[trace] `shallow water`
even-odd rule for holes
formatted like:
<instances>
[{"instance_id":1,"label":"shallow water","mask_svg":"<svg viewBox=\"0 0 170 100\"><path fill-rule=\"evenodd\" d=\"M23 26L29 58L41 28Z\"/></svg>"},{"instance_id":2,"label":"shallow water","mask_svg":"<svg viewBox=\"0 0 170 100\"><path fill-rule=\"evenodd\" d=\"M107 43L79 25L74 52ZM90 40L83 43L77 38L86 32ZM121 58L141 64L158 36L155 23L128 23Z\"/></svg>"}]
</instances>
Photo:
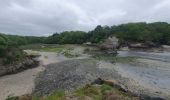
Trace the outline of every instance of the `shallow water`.
<instances>
[{"instance_id":1,"label":"shallow water","mask_svg":"<svg viewBox=\"0 0 170 100\"><path fill-rule=\"evenodd\" d=\"M162 61L166 62L170 62L170 52L155 53L151 52L144 52L130 51L119 51L118 54L119 52L118 56L125 57L140 57L149 59Z\"/></svg>"},{"instance_id":2,"label":"shallow water","mask_svg":"<svg viewBox=\"0 0 170 100\"><path fill-rule=\"evenodd\" d=\"M146 88L155 93L159 93L157 94L163 96L170 98L170 53L166 52L162 53L153 53L143 52L125 51L120 51L119 54L119 56L124 57L141 57L137 60L141 63L139 64L132 65L124 64L118 64L117 67L115 67L118 72L124 77L132 79L137 83L142 86Z\"/></svg>"}]
</instances>

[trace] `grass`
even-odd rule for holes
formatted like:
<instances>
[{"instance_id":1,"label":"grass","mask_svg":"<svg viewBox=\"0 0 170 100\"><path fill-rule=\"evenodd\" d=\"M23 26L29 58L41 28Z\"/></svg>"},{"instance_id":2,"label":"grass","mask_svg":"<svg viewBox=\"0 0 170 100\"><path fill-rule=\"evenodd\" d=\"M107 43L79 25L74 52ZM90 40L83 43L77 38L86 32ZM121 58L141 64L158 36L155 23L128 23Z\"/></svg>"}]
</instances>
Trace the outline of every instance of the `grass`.
<instances>
[{"instance_id":1,"label":"grass","mask_svg":"<svg viewBox=\"0 0 170 100\"><path fill-rule=\"evenodd\" d=\"M100 54L99 55L95 55L92 57L98 60L102 60L107 61L114 63L127 63L125 64L130 63L131 63L136 61L136 57L119 57L114 55Z\"/></svg>"},{"instance_id":2,"label":"grass","mask_svg":"<svg viewBox=\"0 0 170 100\"><path fill-rule=\"evenodd\" d=\"M77 97L81 100L85 100L85 97L89 97L93 99L91 100L101 100L102 98L101 99L102 95L99 89L100 88L90 85L86 85L86 86L75 91L74 95Z\"/></svg>"},{"instance_id":3,"label":"grass","mask_svg":"<svg viewBox=\"0 0 170 100\"><path fill-rule=\"evenodd\" d=\"M51 44L53 45L47 44L33 44L35 45L30 45L22 46L21 48L25 49L29 49L37 51L49 52L53 52L64 55L65 56L69 58L78 57L79 55L80 54L73 53L70 51L74 50L74 46L72 45L63 45Z\"/></svg>"},{"instance_id":4,"label":"grass","mask_svg":"<svg viewBox=\"0 0 170 100\"><path fill-rule=\"evenodd\" d=\"M62 54L66 57L71 58L80 56L80 55L76 53L72 53L71 50L64 50L60 53Z\"/></svg>"},{"instance_id":5,"label":"grass","mask_svg":"<svg viewBox=\"0 0 170 100\"><path fill-rule=\"evenodd\" d=\"M72 98L72 100L139 100L139 98L131 95L131 94L123 92L117 89L105 84L101 85L87 85L72 92L73 93L65 94L66 93L62 90L59 90L48 96L44 97L31 97L26 99L22 99L19 97L11 97L5 100L71 100L68 98Z\"/></svg>"},{"instance_id":6,"label":"grass","mask_svg":"<svg viewBox=\"0 0 170 100\"><path fill-rule=\"evenodd\" d=\"M78 99L81 100L86 100L85 97L88 97L92 99L90 100L139 100L139 98L137 97L135 97L130 94L120 91L117 89L105 84L104 84L100 86L91 85L87 85L84 87L79 89L74 93L76 93L75 96L80 98Z\"/></svg>"},{"instance_id":7,"label":"grass","mask_svg":"<svg viewBox=\"0 0 170 100\"><path fill-rule=\"evenodd\" d=\"M59 47L43 47L45 48L41 48L40 51L50 52L54 52L58 53L62 52L65 48Z\"/></svg>"},{"instance_id":8,"label":"grass","mask_svg":"<svg viewBox=\"0 0 170 100\"><path fill-rule=\"evenodd\" d=\"M29 45L28 45L23 46L19 47L25 50L30 49L31 50L40 51L53 52L61 52L64 48L65 50L65 46L64 45L50 44L31 44Z\"/></svg>"},{"instance_id":9,"label":"grass","mask_svg":"<svg viewBox=\"0 0 170 100\"><path fill-rule=\"evenodd\" d=\"M51 52L55 52L61 54L62 54L66 57L71 58L80 56L78 55L80 54L72 53L72 50L74 50L74 48L68 46L60 45L61 46L56 46L58 47L54 46L50 47L50 46L45 47L40 49L40 51Z\"/></svg>"},{"instance_id":10,"label":"grass","mask_svg":"<svg viewBox=\"0 0 170 100\"><path fill-rule=\"evenodd\" d=\"M9 97L5 100L19 100L19 97L15 96L17 97Z\"/></svg>"},{"instance_id":11,"label":"grass","mask_svg":"<svg viewBox=\"0 0 170 100\"><path fill-rule=\"evenodd\" d=\"M65 94L64 90L59 90L50 95L46 97L42 98L35 98L35 97L31 100L64 100L65 98Z\"/></svg>"}]
</instances>

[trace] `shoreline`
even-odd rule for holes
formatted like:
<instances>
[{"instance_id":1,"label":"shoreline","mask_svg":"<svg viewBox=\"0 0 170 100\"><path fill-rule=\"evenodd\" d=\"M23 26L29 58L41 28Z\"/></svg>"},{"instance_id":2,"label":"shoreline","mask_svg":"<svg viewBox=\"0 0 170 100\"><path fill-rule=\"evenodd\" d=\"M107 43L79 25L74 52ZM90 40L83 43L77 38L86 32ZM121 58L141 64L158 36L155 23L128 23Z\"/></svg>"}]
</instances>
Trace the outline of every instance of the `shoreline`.
<instances>
[{"instance_id":1,"label":"shoreline","mask_svg":"<svg viewBox=\"0 0 170 100\"><path fill-rule=\"evenodd\" d=\"M29 92L31 91L32 93L32 90L34 86L34 79L36 79L38 74L42 71L45 72L43 71L50 68L46 67L50 65L50 66L54 65L57 66L59 62L61 64L60 68L62 66L62 62L67 62L74 63L69 61L72 60L76 61L81 59L82 63L84 61L83 57L78 57L77 59L71 58L70 59L56 54L57 53L42 52L38 52L42 55L37 59L40 61L40 66L32 69L25 70L19 73L10 75L3 76L3 77L4 78L0 77L0 85L5 87L6 88L0 87L0 89L4 90L6 91L1 91L0 95L5 93L9 95L14 96L18 96L31 93ZM144 88L145 87L141 87L141 91L139 88L139 91L135 92L138 89L133 86L138 85L139 80L130 80L135 78L134 76L126 77L129 76L129 70L122 69L120 70L120 68L124 68L124 67L122 67L109 62L101 62L103 63L98 63L96 67L101 73L99 74L98 73L96 74L97 76L90 81L93 81L101 76L100 75L104 75L105 78L103 79L116 79L120 81L122 86L129 91L129 90L131 91L126 85L125 83L133 85L129 87L134 87L134 88L134 90L136 90L131 92L136 93L136 95L148 98L153 98L156 96L152 95L148 96L147 93L149 92L147 92L143 95L140 95L136 92L142 92ZM143 60L140 64L141 64L144 66L148 65L150 66L154 66L155 62L150 62L153 60L149 59L149 62L147 58L147 60ZM82 73L83 72L78 72L82 70L80 66L82 66L82 64L76 64L75 62L76 70L78 75L81 75ZM87 74L89 72L87 71L87 73L86 73L89 77L93 77L89 74ZM86 66L88 66L89 66L87 60L86 62ZM93 74L95 77L93 70L90 70ZM116 67L116 65L118 69L112 69ZM122 74L122 73L127 73L123 75ZM128 67L127 65L125 68L126 68L128 68ZM139 68L143 66L138 66ZM88 68L86 69L83 70L88 70ZM105 77L106 74L108 77ZM1 99L3 97L1 96L0 96ZM158 61L154 60L152 61L156 61L156 62ZM167 62L163 62L161 63L165 63ZM146 65L144 64L142 63L146 63ZM67 65L71 66L70 64ZM133 67L129 67L130 69L131 68ZM7 84L9 83L11 83L12 84ZM87 80L89 80L88 77ZM15 86L16 84L17 86L17 87ZM136 87L140 88L139 87L139 86ZM137 65L139 64L138 62ZM64 76L66 75L65 73ZM26 83L21 83L24 82ZM22 89L25 88L27 89ZM148 91L147 89L145 90ZM150 54L152 54L151 52ZM162 64L161 66L163 66ZM72 70L71 68L70 70ZM59 69L58 71L60 71ZM69 73L71 73L70 71ZM62 72L61 74L63 74ZM129 77L129 81L128 79ZM4 84L5 82L6 84ZM107 75L108 74L110 75ZM136 74L135 75L136 77ZM56 81L56 78L55 79ZM13 87L14 86L16 87ZM12 89L14 90L11 90Z\"/></svg>"}]
</instances>

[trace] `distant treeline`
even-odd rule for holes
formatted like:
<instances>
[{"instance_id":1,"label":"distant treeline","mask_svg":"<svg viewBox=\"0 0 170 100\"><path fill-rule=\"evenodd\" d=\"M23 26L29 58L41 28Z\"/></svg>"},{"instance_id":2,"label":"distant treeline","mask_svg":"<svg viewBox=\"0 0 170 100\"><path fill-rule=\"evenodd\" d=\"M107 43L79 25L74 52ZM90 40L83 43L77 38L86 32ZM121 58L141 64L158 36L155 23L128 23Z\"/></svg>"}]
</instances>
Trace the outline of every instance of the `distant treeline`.
<instances>
[{"instance_id":1,"label":"distant treeline","mask_svg":"<svg viewBox=\"0 0 170 100\"><path fill-rule=\"evenodd\" d=\"M0 49L9 46L15 46L29 44L39 43L56 44L81 44L86 42L97 43L101 42L102 41L110 36L116 36L120 41L127 42L140 42L144 43L147 42L151 42L161 44L166 44L170 45L170 24L169 24L165 22L161 22L149 23L142 22L138 23L131 23L118 25L110 26L112 27L106 26L102 26L98 25L94 30L88 32L78 31L67 31L60 33L55 33L52 35L48 37L40 37L28 36L24 36L10 35L0 34Z\"/></svg>"},{"instance_id":2,"label":"distant treeline","mask_svg":"<svg viewBox=\"0 0 170 100\"><path fill-rule=\"evenodd\" d=\"M118 37L120 41L129 42L140 42L144 43L147 42L151 42L161 44L166 44L170 45L170 24L164 22L160 22L150 23L141 22L139 23L131 23L118 25L110 26L112 27L107 26L103 26L103 27L99 25L93 30L88 32L78 31L68 31L60 33L56 33L51 36L48 37L45 41L45 43L54 44L79 44L87 42L96 43L100 43L98 42L102 41L110 36L114 36Z\"/></svg>"},{"instance_id":3,"label":"distant treeline","mask_svg":"<svg viewBox=\"0 0 170 100\"><path fill-rule=\"evenodd\" d=\"M98 25L94 30L88 32L78 31L67 31L60 33L55 33L52 35L48 37L44 37L26 36L8 35L4 34L0 34L0 57L4 57L8 58L7 61L14 61L9 59L18 57L22 54L18 54L14 51L20 51L16 48L21 45L32 44L38 43L55 44L81 44L87 42L95 43L99 43L106 39L110 36L115 36L120 39L118 40L122 43L138 42L145 43L152 43L161 45L163 44L170 45L170 24L169 24L165 22L161 22L149 23L142 22L138 23L130 23L118 25L110 26L102 26ZM9 53L12 52L14 53Z\"/></svg>"},{"instance_id":4,"label":"distant treeline","mask_svg":"<svg viewBox=\"0 0 170 100\"><path fill-rule=\"evenodd\" d=\"M45 37L41 37L27 36L22 36L12 35L8 35L0 33L0 57L6 54L5 51L6 53L8 49L12 47L17 47L21 45L31 44L36 43L44 43L44 42L46 38Z\"/></svg>"}]
</instances>

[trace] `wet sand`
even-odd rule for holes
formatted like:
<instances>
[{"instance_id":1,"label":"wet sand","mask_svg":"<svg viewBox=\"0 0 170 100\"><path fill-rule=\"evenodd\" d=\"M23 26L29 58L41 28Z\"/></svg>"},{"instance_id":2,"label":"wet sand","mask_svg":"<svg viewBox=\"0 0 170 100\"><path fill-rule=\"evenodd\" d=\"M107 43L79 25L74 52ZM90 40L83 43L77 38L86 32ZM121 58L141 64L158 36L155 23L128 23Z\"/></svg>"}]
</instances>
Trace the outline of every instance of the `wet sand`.
<instances>
[{"instance_id":1,"label":"wet sand","mask_svg":"<svg viewBox=\"0 0 170 100\"><path fill-rule=\"evenodd\" d=\"M140 57L134 63L130 65L126 64L116 64L114 67L115 70L123 77L127 78L130 81L126 83L128 85L130 90L136 93L147 94L152 95L150 96L155 96L166 97L164 98L170 99L170 63L169 59L170 57L170 53L156 53L138 52L123 52L119 55L124 56L131 56Z\"/></svg>"},{"instance_id":2,"label":"wet sand","mask_svg":"<svg viewBox=\"0 0 170 100\"><path fill-rule=\"evenodd\" d=\"M30 94L32 91L34 87L34 81L37 75L46 68L47 65L50 64L59 62L67 60L76 59L83 59L88 57L87 55L83 55L79 57L75 58L66 58L65 56L57 54L58 53L50 52L43 52L28 50L24 50L29 54L37 54L42 55L36 59L39 61L40 61L40 65L38 67L26 70L22 72L15 74L5 76L1 77L0 78L0 100L4 100L9 96L20 96L26 94ZM82 50L78 49L76 50L80 50L78 52L82 52ZM78 51L74 50L74 52L76 52Z\"/></svg>"},{"instance_id":3,"label":"wet sand","mask_svg":"<svg viewBox=\"0 0 170 100\"><path fill-rule=\"evenodd\" d=\"M34 80L39 73L40 72L44 70L46 65L49 65L47 64L58 62L62 60L65 60L65 57L62 56L60 57L55 56L58 54L54 53L40 52L37 52L41 55L38 59L40 62L40 66L39 66L35 68L29 69L22 72L16 74L8 75L1 77L0 78L0 100L4 100L9 96L18 96L31 93L34 87ZM27 52L31 52L33 51L29 51Z\"/></svg>"},{"instance_id":4,"label":"wet sand","mask_svg":"<svg viewBox=\"0 0 170 100\"><path fill-rule=\"evenodd\" d=\"M20 73L11 75L7 75L7 76L0 77L0 100L4 100L7 98L5 97L12 96L18 96L31 93L32 91L33 86L34 88L34 79L35 79L37 74L44 69L43 67L39 66L39 67L31 69L29 69Z\"/></svg>"}]
</instances>

